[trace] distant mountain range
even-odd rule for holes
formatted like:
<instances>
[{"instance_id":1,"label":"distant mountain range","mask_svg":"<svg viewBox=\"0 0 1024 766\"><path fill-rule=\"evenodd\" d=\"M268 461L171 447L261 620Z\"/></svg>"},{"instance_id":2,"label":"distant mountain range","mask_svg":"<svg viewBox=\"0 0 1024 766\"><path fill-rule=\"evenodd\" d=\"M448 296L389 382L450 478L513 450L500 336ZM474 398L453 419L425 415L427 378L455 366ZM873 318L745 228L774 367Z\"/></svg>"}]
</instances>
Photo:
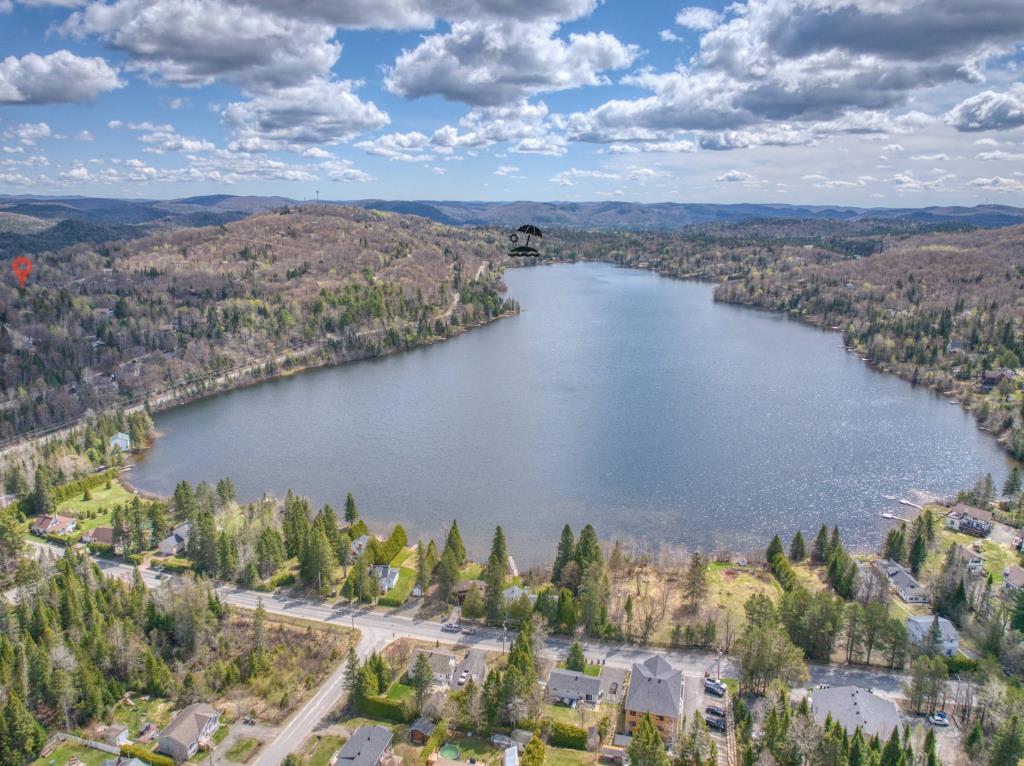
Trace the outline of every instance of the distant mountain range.
<instances>
[{"instance_id":1,"label":"distant mountain range","mask_svg":"<svg viewBox=\"0 0 1024 766\"><path fill-rule=\"evenodd\" d=\"M869 208L819 205L593 202L550 202L396 201L369 199L323 202L419 216L450 225L515 227L529 222L541 227L584 229L676 230L690 226L713 224L727 225L760 220L789 221L901 221L918 225L948 225L987 228L1024 224L1024 208L996 205L907 208ZM160 229L224 224L278 207L309 203L283 197L243 196L220 194L168 200L143 200L87 197L0 196L0 256L57 249L76 242L96 243L114 239L134 239Z\"/></svg>"}]
</instances>

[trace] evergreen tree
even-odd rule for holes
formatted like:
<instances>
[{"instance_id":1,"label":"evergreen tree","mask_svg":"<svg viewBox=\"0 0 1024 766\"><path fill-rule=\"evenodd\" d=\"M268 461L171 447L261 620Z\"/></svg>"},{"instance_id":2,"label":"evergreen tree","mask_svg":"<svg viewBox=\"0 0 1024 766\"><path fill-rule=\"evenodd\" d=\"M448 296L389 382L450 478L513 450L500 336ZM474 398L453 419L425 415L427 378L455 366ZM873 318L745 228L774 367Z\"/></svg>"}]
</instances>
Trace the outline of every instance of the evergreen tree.
<instances>
[{"instance_id":1,"label":"evergreen tree","mask_svg":"<svg viewBox=\"0 0 1024 766\"><path fill-rule=\"evenodd\" d=\"M894 728L882 751L879 766L905 766L905 762L903 752L900 743L899 731L898 728Z\"/></svg>"},{"instance_id":2,"label":"evergreen tree","mask_svg":"<svg viewBox=\"0 0 1024 766\"><path fill-rule=\"evenodd\" d=\"M455 560L458 570L466 563L467 557L466 550L461 537L456 520L453 521L447 537L445 547L445 551L451 551L454 555Z\"/></svg>"},{"instance_id":3,"label":"evergreen tree","mask_svg":"<svg viewBox=\"0 0 1024 766\"><path fill-rule=\"evenodd\" d=\"M460 567L458 561L455 551L451 548L446 548L438 565L437 572L438 594L442 601L448 601L451 597L455 585L458 581Z\"/></svg>"},{"instance_id":4,"label":"evergreen tree","mask_svg":"<svg viewBox=\"0 0 1024 766\"><path fill-rule=\"evenodd\" d=\"M413 667L409 675L409 685L414 689L416 709L418 713L421 710L426 694L432 683L433 679L433 675L426 652L419 652Z\"/></svg>"},{"instance_id":5,"label":"evergreen tree","mask_svg":"<svg viewBox=\"0 0 1024 766\"><path fill-rule=\"evenodd\" d=\"M525 749L521 762L521 766L543 766L545 761L546 753L546 749L543 741L535 735L530 740Z\"/></svg>"},{"instance_id":6,"label":"evergreen tree","mask_svg":"<svg viewBox=\"0 0 1024 766\"><path fill-rule=\"evenodd\" d=\"M359 514L357 508L354 498L351 492L348 492L346 498L344 515L345 521L348 526L354 525L359 518Z\"/></svg>"},{"instance_id":7,"label":"evergreen tree","mask_svg":"<svg viewBox=\"0 0 1024 766\"><path fill-rule=\"evenodd\" d=\"M285 550L288 558L297 558L300 554L309 537L310 529L308 510L308 503L303 499L296 496L289 490L285 498L283 526Z\"/></svg>"},{"instance_id":8,"label":"evergreen tree","mask_svg":"<svg viewBox=\"0 0 1024 766\"><path fill-rule=\"evenodd\" d=\"M778 556L784 556L784 550L778 535L776 533L773 537L765 552L765 560L770 563Z\"/></svg>"},{"instance_id":9,"label":"evergreen tree","mask_svg":"<svg viewBox=\"0 0 1024 766\"><path fill-rule=\"evenodd\" d=\"M485 607L484 600L480 593L479 589L474 585L467 593L464 599L461 612L462 616L471 620L475 620L485 615Z\"/></svg>"},{"instance_id":10,"label":"evergreen tree","mask_svg":"<svg viewBox=\"0 0 1024 766\"><path fill-rule=\"evenodd\" d=\"M308 587L315 587L322 595L333 591L335 584L335 556L333 548L322 528L315 526L301 552L300 559L300 576L304 584Z\"/></svg>"},{"instance_id":11,"label":"evergreen tree","mask_svg":"<svg viewBox=\"0 0 1024 766\"><path fill-rule=\"evenodd\" d=\"M483 573L483 579L485 583L485 610L487 621L493 625L500 625L502 621L505 610L503 591L505 573L507 568L507 553L502 529L499 525L495 531L491 552Z\"/></svg>"},{"instance_id":12,"label":"evergreen tree","mask_svg":"<svg viewBox=\"0 0 1024 766\"><path fill-rule=\"evenodd\" d=\"M567 563L572 560L575 552L575 543L573 533L570 526L567 523L563 528L557 550L555 559L552 570L552 582L556 585L560 585L563 571Z\"/></svg>"},{"instance_id":13,"label":"evergreen tree","mask_svg":"<svg viewBox=\"0 0 1024 766\"><path fill-rule=\"evenodd\" d=\"M575 601L571 592L567 589L563 588L559 593L557 608L556 629L562 632L569 633L575 630L578 618L576 608Z\"/></svg>"},{"instance_id":14,"label":"evergreen tree","mask_svg":"<svg viewBox=\"0 0 1024 766\"><path fill-rule=\"evenodd\" d=\"M234 579L236 573L239 565L237 546L234 537L229 535L226 531L221 531L218 540L218 574L221 579L228 580Z\"/></svg>"},{"instance_id":15,"label":"evergreen tree","mask_svg":"<svg viewBox=\"0 0 1024 766\"><path fill-rule=\"evenodd\" d=\"M29 512L35 515L51 515L55 512L56 506L53 493L52 482L49 472L41 463L35 470L34 487L29 504Z\"/></svg>"},{"instance_id":16,"label":"evergreen tree","mask_svg":"<svg viewBox=\"0 0 1024 766\"><path fill-rule=\"evenodd\" d=\"M1020 468L1015 465L1012 469L1003 486L1003 495L1009 498L1013 498L1020 494L1022 485Z\"/></svg>"},{"instance_id":17,"label":"evergreen tree","mask_svg":"<svg viewBox=\"0 0 1024 766\"><path fill-rule=\"evenodd\" d=\"M915 537L909 555L909 561L912 573L916 576L925 562L927 557L927 546L926 537L923 531Z\"/></svg>"},{"instance_id":18,"label":"evergreen tree","mask_svg":"<svg viewBox=\"0 0 1024 766\"><path fill-rule=\"evenodd\" d=\"M581 530L574 554L574 559L578 567L580 574L586 571L587 565L595 561L600 561L603 565L603 559L595 529L592 525L588 524Z\"/></svg>"},{"instance_id":19,"label":"evergreen tree","mask_svg":"<svg viewBox=\"0 0 1024 766\"><path fill-rule=\"evenodd\" d=\"M627 749L630 760L631 766L666 766L670 763L662 737L656 728L649 713L646 713L634 729L631 741Z\"/></svg>"},{"instance_id":20,"label":"evergreen tree","mask_svg":"<svg viewBox=\"0 0 1024 766\"><path fill-rule=\"evenodd\" d=\"M829 545L829 535L827 525L822 524L812 546L811 556L814 563L825 563L829 558L831 551Z\"/></svg>"},{"instance_id":21,"label":"evergreen tree","mask_svg":"<svg viewBox=\"0 0 1024 766\"><path fill-rule=\"evenodd\" d=\"M790 544L789 557L792 562L799 563L807 558L807 547L801 531L798 530L793 537Z\"/></svg>"},{"instance_id":22,"label":"evergreen tree","mask_svg":"<svg viewBox=\"0 0 1024 766\"><path fill-rule=\"evenodd\" d=\"M422 539L417 541L417 566L416 585L420 588L421 592L425 593L430 583L431 573L428 567L428 561L427 552L422 542Z\"/></svg>"},{"instance_id":23,"label":"evergreen tree","mask_svg":"<svg viewBox=\"0 0 1024 766\"><path fill-rule=\"evenodd\" d=\"M574 641L567 654L565 665L566 669L580 672L584 672L586 665L585 657L581 646L578 641Z\"/></svg>"},{"instance_id":24,"label":"evergreen tree","mask_svg":"<svg viewBox=\"0 0 1024 766\"><path fill-rule=\"evenodd\" d=\"M990 766L1015 766L1024 754L1024 734L1018 716L1013 715L998 729L992 744L989 762Z\"/></svg>"}]
</instances>

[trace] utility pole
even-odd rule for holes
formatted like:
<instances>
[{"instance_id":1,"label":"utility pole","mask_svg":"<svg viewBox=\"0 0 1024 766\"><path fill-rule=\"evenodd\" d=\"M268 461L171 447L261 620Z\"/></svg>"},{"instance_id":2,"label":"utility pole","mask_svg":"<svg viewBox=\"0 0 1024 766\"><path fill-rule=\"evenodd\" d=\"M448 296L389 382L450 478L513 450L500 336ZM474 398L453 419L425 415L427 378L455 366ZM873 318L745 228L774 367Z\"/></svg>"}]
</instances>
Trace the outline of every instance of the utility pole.
<instances>
[{"instance_id":1,"label":"utility pole","mask_svg":"<svg viewBox=\"0 0 1024 766\"><path fill-rule=\"evenodd\" d=\"M315 191L316 197L316 203L319 204L319 190L317 190Z\"/></svg>"}]
</instances>

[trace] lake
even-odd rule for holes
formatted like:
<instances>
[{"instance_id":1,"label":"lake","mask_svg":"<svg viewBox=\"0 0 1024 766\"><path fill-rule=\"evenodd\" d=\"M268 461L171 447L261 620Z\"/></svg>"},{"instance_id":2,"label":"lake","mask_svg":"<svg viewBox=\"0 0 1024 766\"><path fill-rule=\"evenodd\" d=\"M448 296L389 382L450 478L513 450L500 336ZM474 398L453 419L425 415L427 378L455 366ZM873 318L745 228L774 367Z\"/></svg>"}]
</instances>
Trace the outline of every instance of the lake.
<instances>
[{"instance_id":1,"label":"lake","mask_svg":"<svg viewBox=\"0 0 1024 766\"><path fill-rule=\"evenodd\" d=\"M838 524L852 547L875 547L885 523L880 513L901 508L884 499L917 489L949 494L991 471L1000 485L1010 465L993 439L975 428L973 417L927 390L875 371L841 347L841 337L778 315L713 302L711 285L665 279L648 272L590 263L509 270L509 294L520 301L523 312L443 343L375 360L316 370L206 399L155 416L160 437L131 478L138 488L169 495L176 482L233 478L241 500L257 500L265 491L282 497L288 488L340 510L350 490L372 529L383 533L392 522L404 523L411 539L442 536L454 516L472 553L485 556L495 524L504 526L512 554L525 566L552 558L562 525L594 524L601 538L631 537L710 550L724 545L738 552L765 545L776 531L787 538L799 528L812 537L821 523Z\"/></svg>"}]
</instances>

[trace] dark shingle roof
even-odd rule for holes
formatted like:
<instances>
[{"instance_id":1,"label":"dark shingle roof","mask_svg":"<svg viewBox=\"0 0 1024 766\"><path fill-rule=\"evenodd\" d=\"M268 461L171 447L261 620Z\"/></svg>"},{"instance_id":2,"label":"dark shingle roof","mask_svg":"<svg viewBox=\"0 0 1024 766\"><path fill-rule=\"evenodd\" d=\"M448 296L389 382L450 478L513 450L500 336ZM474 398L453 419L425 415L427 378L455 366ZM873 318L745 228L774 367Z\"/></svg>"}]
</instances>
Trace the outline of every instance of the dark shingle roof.
<instances>
[{"instance_id":1,"label":"dark shingle roof","mask_svg":"<svg viewBox=\"0 0 1024 766\"><path fill-rule=\"evenodd\" d=\"M896 704L859 687L843 686L813 691L811 699L813 716L821 726L829 715L851 734L859 725L867 738L877 735L883 740L887 739L894 729L900 727L900 717Z\"/></svg>"},{"instance_id":2,"label":"dark shingle roof","mask_svg":"<svg viewBox=\"0 0 1024 766\"><path fill-rule=\"evenodd\" d=\"M599 694L601 686L600 677L588 676L581 672L557 668L551 671L547 684L548 693L556 697L581 697L589 695L595 699Z\"/></svg>"},{"instance_id":3,"label":"dark shingle roof","mask_svg":"<svg viewBox=\"0 0 1024 766\"><path fill-rule=\"evenodd\" d=\"M361 726L338 752L337 762L346 766L375 766L390 745L393 737L391 730L382 726Z\"/></svg>"},{"instance_id":4,"label":"dark shingle roof","mask_svg":"<svg viewBox=\"0 0 1024 766\"><path fill-rule=\"evenodd\" d=\"M203 703L195 703L183 709L160 733L160 737L170 738L186 746L196 741L201 731L207 724L210 718L219 717L219 712L210 705Z\"/></svg>"},{"instance_id":5,"label":"dark shingle roof","mask_svg":"<svg viewBox=\"0 0 1024 766\"><path fill-rule=\"evenodd\" d=\"M675 718L679 716L679 707L682 688L682 677L681 672L672 668L664 658L659 655L654 655L642 663L634 663L624 708L631 711L671 717Z\"/></svg>"}]
</instances>

